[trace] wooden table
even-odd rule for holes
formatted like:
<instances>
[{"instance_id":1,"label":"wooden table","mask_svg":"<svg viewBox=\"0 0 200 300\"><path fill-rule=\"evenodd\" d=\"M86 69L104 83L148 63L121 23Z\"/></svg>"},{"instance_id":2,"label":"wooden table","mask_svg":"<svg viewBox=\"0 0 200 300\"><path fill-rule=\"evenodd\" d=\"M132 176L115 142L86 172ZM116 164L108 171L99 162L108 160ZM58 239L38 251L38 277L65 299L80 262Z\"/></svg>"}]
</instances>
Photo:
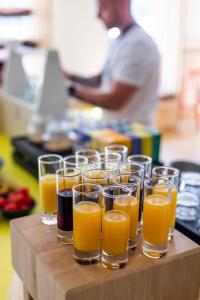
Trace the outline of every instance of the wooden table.
<instances>
[{"instance_id":1,"label":"wooden table","mask_svg":"<svg viewBox=\"0 0 200 300\"><path fill-rule=\"evenodd\" d=\"M13 266L21 279L24 286L25 299L50 300L140 300L197 300L200 283L200 247L192 241L180 233L176 231L174 240L170 244L168 254L162 259L156 260L145 257L141 252L140 245L129 260L129 263L126 268L119 270L109 270L104 268L100 263L95 265L86 266L82 266L76 263L73 258L73 247L59 244L56 237L56 226L49 227L40 223L39 216L35 215L14 220L11 223L12 255Z\"/></svg>"}]
</instances>

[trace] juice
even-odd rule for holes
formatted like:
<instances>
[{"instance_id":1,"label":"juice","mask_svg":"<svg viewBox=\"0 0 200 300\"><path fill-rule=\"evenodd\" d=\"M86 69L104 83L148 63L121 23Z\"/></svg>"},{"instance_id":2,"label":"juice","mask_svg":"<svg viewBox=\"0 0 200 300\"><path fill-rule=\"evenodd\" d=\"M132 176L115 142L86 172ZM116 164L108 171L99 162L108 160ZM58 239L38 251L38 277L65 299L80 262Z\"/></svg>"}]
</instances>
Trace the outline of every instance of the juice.
<instances>
[{"instance_id":1,"label":"juice","mask_svg":"<svg viewBox=\"0 0 200 300\"><path fill-rule=\"evenodd\" d=\"M72 231L73 229L73 197L72 190L66 190L68 189L59 191L58 196L58 203L57 220L57 224L58 228L64 231Z\"/></svg>"},{"instance_id":2,"label":"juice","mask_svg":"<svg viewBox=\"0 0 200 300\"><path fill-rule=\"evenodd\" d=\"M42 210L43 211L49 213L56 213L57 211L57 204L56 185L56 175L54 174L47 174L40 178L39 184L40 196L40 202Z\"/></svg>"},{"instance_id":3,"label":"juice","mask_svg":"<svg viewBox=\"0 0 200 300\"><path fill-rule=\"evenodd\" d=\"M73 212L74 226L73 236L74 238L74 247L78 250L85 252L90 252L95 251L100 248L100 243L101 221L101 209L97 203L86 201L82 202L80 202L74 206Z\"/></svg>"},{"instance_id":4,"label":"juice","mask_svg":"<svg viewBox=\"0 0 200 300\"><path fill-rule=\"evenodd\" d=\"M170 203L167 198L168 197L153 195L151 195L144 199L143 221L143 237L145 241L151 244L157 244L157 245L166 243L168 240L169 225L170 209Z\"/></svg>"},{"instance_id":5,"label":"juice","mask_svg":"<svg viewBox=\"0 0 200 300\"><path fill-rule=\"evenodd\" d=\"M135 197L131 196L128 198L124 198L116 199L114 202L113 210L120 210L126 212L130 217L130 231L129 236L132 240L133 239L136 237L137 233L138 220L139 208L139 203ZM130 205L128 205L127 201L130 201Z\"/></svg>"},{"instance_id":6,"label":"juice","mask_svg":"<svg viewBox=\"0 0 200 300\"><path fill-rule=\"evenodd\" d=\"M128 216L123 212L113 210L105 213L103 220L102 227L102 248L104 252L110 255L120 255L124 254L127 250L128 248L129 228L129 224L130 224Z\"/></svg>"},{"instance_id":7,"label":"juice","mask_svg":"<svg viewBox=\"0 0 200 300\"><path fill-rule=\"evenodd\" d=\"M88 171L85 177L84 178L84 182L86 182L94 184L98 184L104 186L108 184L109 176L105 176L107 175L105 173L100 171L101 170L97 171L96 170L94 171Z\"/></svg>"},{"instance_id":8,"label":"juice","mask_svg":"<svg viewBox=\"0 0 200 300\"><path fill-rule=\"evenodd\" d=\"M174 227L175 223L176 216L176 212L177 196L177 191L176 187L174 187L172 188L171 197L171 202L170 217L169 221L170 227ZM165 190L156 189L157 186L165 188L167 187L163 184L159 184L157 185L156 185L153 191L153 195L154 194L162 195L168 197L168 192Z\"/></svg>"}]
</instances>

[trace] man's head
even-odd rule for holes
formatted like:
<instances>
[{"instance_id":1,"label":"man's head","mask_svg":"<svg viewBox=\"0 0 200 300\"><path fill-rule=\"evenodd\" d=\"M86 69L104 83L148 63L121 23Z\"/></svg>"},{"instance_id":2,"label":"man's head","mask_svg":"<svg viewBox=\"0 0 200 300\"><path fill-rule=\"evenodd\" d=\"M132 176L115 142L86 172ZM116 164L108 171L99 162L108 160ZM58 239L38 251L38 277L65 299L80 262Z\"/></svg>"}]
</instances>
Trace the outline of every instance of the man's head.
<instances>
[{"instance_id":1,"label":"man's head","mask_svg":"<svg viewBox=\"0 0 200 300\"><path fill-rule=\"evenodd\" d=\"M109 29L113 27L120 27L125 22L127 18L129 18L131 14L130 9L130 0L98 0L98 17L104 22L105 26Z\"/></svg>"}]
</instances>

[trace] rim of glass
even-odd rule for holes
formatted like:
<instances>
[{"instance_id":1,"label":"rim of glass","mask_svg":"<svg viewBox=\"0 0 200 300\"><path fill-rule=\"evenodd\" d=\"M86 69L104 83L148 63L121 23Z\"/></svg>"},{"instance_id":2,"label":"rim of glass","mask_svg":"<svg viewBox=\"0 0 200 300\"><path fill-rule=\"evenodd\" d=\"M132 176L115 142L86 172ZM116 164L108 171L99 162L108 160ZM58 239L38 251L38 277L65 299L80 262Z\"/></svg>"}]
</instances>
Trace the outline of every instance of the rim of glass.
<instances>
[{"instance_id":1,"label":"rim of glass","mask_svg":"<svg viewBox=\"0 0 200 300\"><path fill-rule=\"evenodd\" d=\"M51 164L58 163L63 161L63 157L61 155L55 154L44 154L46 155L42 155L38 157L38 162L43 162L47 164ZM45 158L49 158L50 157L57 158L57 160L51 161L45 160Z\"/></svg>"},{"instance_id":2,"label":"rim of glass","mask_svg":"<svg viewBox=\"0 0 200 300\"><path fill-rule=\"evenodd\" d=\"M124 163L120 166L120 171L129 172L139 171L139 168L141 171L145 171L145 169L143 165L136 162L129 162L127 163L128 162ZM129 164L130 166L133 165L138 167L138 170L123 170L123 167L128 166Z\"/></svg>"},{"instance_id":3,"label":"rim of glass","mask_svg":"<svg viewBox=\"0 0 200 300\"><path fill-rule=\"evenodd\" d=\"M141 184L142 181L141 178L133 175L124 173L125 174L122 174L114 176L113 177L114 184L121 185L122 185L129 186L127 185L134 186L138 186L136 185ZM115 179L120 177L122 176L130 176L132 178L136 179L137 182L133 183L119 183L115 182Z\"/></svg>"},{"instance_id":4,"label":"rim of glass","mask_svg":"<svg viewBox=\"0 0 200 300\"><path fill-rule=\"evenodd\" d=\"M136 164L137 163L145 164L152 163L152 158L150 156L142 155L130 155L129 157L128 155L127 161L130 163L135 161L129 161L129 159L134 158L138 159L136 158L143 158L147 160L145 161L139 161L135 160Z\"/></svg>"},{"instance_id":5,"label":"rim of glass","mask_svg":"<svg viewBox=\"0 0 200 300\"><path fill-rule=\"evenodd\" d=\"M120 153L116 152L101 152L100 154L99 152L100 161L112 161L118 159L119 159L120 162L121 158L121 157ZM113 155L117 157L113 158L115 157L111 158L105 158L107 157L102 158L102 156L106 156L107 155Z\"/></svg>"},{"instance_id":6,"label":"rim of glass","mask_svg":"<svg viewBox=\"0 0 200 300\"><path fill-rule=\"evenodd\" d=\"M58 175L60 177L75 177L81 175L82 175L82 171L78 168L68 167L64 168L61 168L56 171L56 175ZM73 170L72 173L74 170L79 171L78 173L73 175L67 174L63 175L59 173L63 172L67 170Z\"/></svg>"},{"instance_id":7,"label":"rim of glass","mask_svg":"<svg viewBox=\"0 0 200 300\"><path fill-rule=\"evenodd\" d=\"M157 175L158 177L162 177L171 178L179 176L180 172L177 168L165 166L157 166L152 169L152 173L153 175ZM166 170L170 170L174 172L176 173L169 175L171 174L158 174L156 171L159 169Z\"/></svg>"},{"instance_id":8,"label":"rim of glass","mask_svg":"<svg viewBox=\"0 0 200 300\"><path fill-rule=\"evenodd\" d=\"M121 185L120 186L118 185L109 185L105 187L102 190L102 195L110 198L116 198L116 197L120 198L129 197L131 196L131 192L129 188L125 186ZM127 192L128 192L127 194L115 195L111 195L104 190L108 189L110 188L117 188L117 189L121 188Z\"/></svg>"},{"instance_id":9,"label":"rim of glass","mask_svg":"<svg viewBox=\"0 0 200 300\"><path fill-rule=\"evenodd\" d=\"M97 150L93 149L79 149L81 150L77 150L75 153L75 156L79 156L90 157L96 155L100 156L99 155L99 152ZM88 155L86 155L81 153L84 152L82 153L87 152L92 153Z\"/></svg>"},{"instance_id":10,"label":"rim of glass","mask_svg":"<svg viewBox=\"0 0 200 300\"><path fill-rule=\"evenodd\" d=\"M109 153L111 149L113 152L118 152L117 151L117 149L114 151L115 150L113 149L118 147L121 148L121 151L126 152L128 151L128 147L124 145L118 144L113 144L111 145L105 146L105 152L109 151Z\"/></svg>"},{"instance_id":11,"label":"rim of glass","mask_svg":"<svg viewBox=\"0 0 200 300\"><path fill-rule=\"evenodd\" d=\"M155 187L156 183L154 184L152 185L147 182L152 182L156 181L154 182L161 180L166 181L167 187L156 187L157 190L168 190L170 187L170 189L172 188L172 184L169 178L167 177L161 177L157 178L151 177L149 178L144 180L144 186L151 189ZM159 184L159 182L157 182L158 186Z\"/></svg>"},{"instance_id":12,"label":"rim of glass","mask_svg":"<svg viewBox=\"0 0 200 300\"><path fill-rule=\"evenodd\" d=\"M77 160L75 159L80 159L85 160L77 163L82 164L88 163L88 158L86 156L80 155L70 155L63 158L63 160L64 164L66 162L73 165L74 163L75 165L76 161L72 162L69 162L66 160L71 159Z\"/></svg>"},{"instance_id":13,"label":"rim of glass","mask_svg":"<svg viewBox=\"0 0 200 300\"><path fill-rule=\"evenodd\" d=\"M91 169L87 170L83 173L83 177L85 177L85 178L93 180L93 179L98 180L106 179L109 178L110 174L109 175L108 171L102 169L96 168L95 169ZM88 173L90 172L101 172L105 174L105 176L103 177L89 177L84 174Z\"/></svg>"},{"instance_id":14,"label":"rim of glass","mask_svg":"<svg viewBox=\"0 0 200 300\"><path fill-rule=\"evenodd\" d=\"M158 198L158 197L166 200L166 198L169 202L169 197L167 196L162 195L158 194L153 194L146 196L144 199L145 202L148 197L154 198ZM155 205L157 204L152 204Z\"/></svg>"},{"instance_id":15,"label":"rim of glass","mask_svg":"<svg viewBox=\"0 0 200 300\"><path fill-rule=\"evenodd\" d=\"M72 191L81 195L89 194L91 194L89 195L94 194L98 192L101 193L102 191L102 189L101 185L97 184L89 183L82 183L75 185L72 187ZM96 190L90 191L79 191L75 189L82 186L82 187L84 186L88 186L97 188Z\"/></svg>"}]
</instances>

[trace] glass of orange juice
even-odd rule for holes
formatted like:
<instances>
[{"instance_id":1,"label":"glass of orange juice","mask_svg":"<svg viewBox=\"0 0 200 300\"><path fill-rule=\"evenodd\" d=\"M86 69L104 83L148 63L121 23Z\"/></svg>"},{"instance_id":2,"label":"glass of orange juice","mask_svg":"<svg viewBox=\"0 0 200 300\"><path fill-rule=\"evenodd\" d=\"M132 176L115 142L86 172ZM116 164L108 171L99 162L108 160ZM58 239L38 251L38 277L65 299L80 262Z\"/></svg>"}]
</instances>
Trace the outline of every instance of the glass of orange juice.
<instances>
[{"instance_id":1,"label":"glass of orange juice","mask_svg":"<svg viewBox=\"0 0 200 300\"><path fill-rule=\"evenodd\" d=\"M100 248L101 226L101 195L102 187L99 185L88 183L82 183L84 184L75 185L73 188L73 229L74 251L74 257L76 261L82 264L91 264L99 261L100 257Z\"/></svg>"},{"instance_id":2,"label":"glass of orange juice","mask_svg":"<svg viewBox=\"0 0 200 300\"><path fill-rule=\"evenodd\" d=\"M106 268L114 269L118 269L124 267L128 262L128 247L130 228L130 216L131 194L130 190L126 187L118 185L111 185L103 188L102 195L103 195L102 202L102 253L101 257L102 263Z\"/></svg>"},{"instance_id":3,"label":"glass of orange juice","mask_svg":"<svg viewBox=\"0 0 200 300\"><path fill-rule=\"evenodd\" d=\"M121 157L121 163L125 163L127 159L128 151L128 147L124 145L118 144L114 144L106 146L105 147L105 153L119 153Z\"/></svg>"},{"instance_id":4,"label":"glass of orange juice","mask_svg":"<svg viewBox=\"0 0 200 300\"><path fill-rule=\"evenodd\" d=\"M83 175L83 181L84 183L88 182L89 183L98 184L102 186L108 185L110 176L108 172L104 170L98 169L92 169L85 171Z\"/></svg>"},{"instance_id":5,"label":"glass of orange juice","mask_svg":"<svg viewBox=\"0 0 200 300\"><path fill-rule=\"evenodd\" d=\"M99 164L100 157L99 156L99 152L97 150L93 149L80 149L75 152L75 156L78 157L84 157L88 159L87 169L96 168L98 168Z\"/></svg>"},{"instance_id":6,"label":"glass of orange juice","mask_svg":"<svg viewBox=\"0 0 200 300\"><path fill-rule=\"evenodd\" d=\"M170 181L172 186L171 199L170 219L170 221L169 240L171 240L173 238L175 225L176 215L177 196L179 183L179 175L180 173L178 169L170 167L160 166L162 167L154 167L152 171L154 177L158 178L165 177L169 178Z\"/></svg>"},{"instance_id":7,"label":"glass of orange juice","mask_svg":"<svg viewBox=\"0 0 200 300\"><path fill-rule=\"evenodd\" d=\"M121 203L114 203L114 209L118 209L126 212L130 214L130 222L129 243L129 249L135 249L137 245L138 225L139 208L140 196L141 179L139 177L133 176L130 174L122 174L115 177L114 178L114 183L117 184L122 185L130 189L131 193L131 200L130 209L131 210L127 211L128 207L121 201Z\"/></svg>"},{"instance_id":8,"label":"glass of orange juice","mask_svg":"<svg viewBox=\"0 0 200 300\"><path fill-rule=\"evenodd\" d=\"M41 211L41 222L47 225L54 225L57 223L57 219L56 215L57 211L57 205L56 182L56 171L61 168L62 168L62 163L63 159L62 156L54 154L46 154L48 155L43 155L38 158L39 180L40 203Z\"/></svg>"},{"instance_id":9,"label":"glass of orange juice","mask_svg":"<svg viewBox=\"0 0 200 300\"><path fill-rule=\"evenodd\" d=\"M169 225L171 202L171 186L170 182L168 178L149 178L144 181L144 198L143 221L143 242L142 246L143 252L146 256L154 258L159 258L165 255L168 249L168 243Z\"/></svg>"},{"instance_id":10,"label":"glass of orange juice","mask_svg":"<svg viewBox=\"0 0 200 300\"><path fill-rule=\"evenodd\" d=\"M57 238L61 243L68 244L72 244L73 240L73 195L72 190L73 186L81 183L82 179L82 173L80 169L69 167L70 168L65 168L57 170L56 173L57 198Z\"/></svg>"},{"instance_id":11,"label":"glass of orange juice","mask_svg":"<svg viewBox=\"0 0 200 300\"><path fill-rule=\"evenodd\" d=\"M135 162L129 162L121 165L120 168L119 173L122 174L130 174L137 177L141 178L141 183L140 198L139 209L138 226L138 230L141 231L142 227L142 213L143 209L144 193L144 179L145 169L143 165Z\"/></svg>"}]
</instances>

